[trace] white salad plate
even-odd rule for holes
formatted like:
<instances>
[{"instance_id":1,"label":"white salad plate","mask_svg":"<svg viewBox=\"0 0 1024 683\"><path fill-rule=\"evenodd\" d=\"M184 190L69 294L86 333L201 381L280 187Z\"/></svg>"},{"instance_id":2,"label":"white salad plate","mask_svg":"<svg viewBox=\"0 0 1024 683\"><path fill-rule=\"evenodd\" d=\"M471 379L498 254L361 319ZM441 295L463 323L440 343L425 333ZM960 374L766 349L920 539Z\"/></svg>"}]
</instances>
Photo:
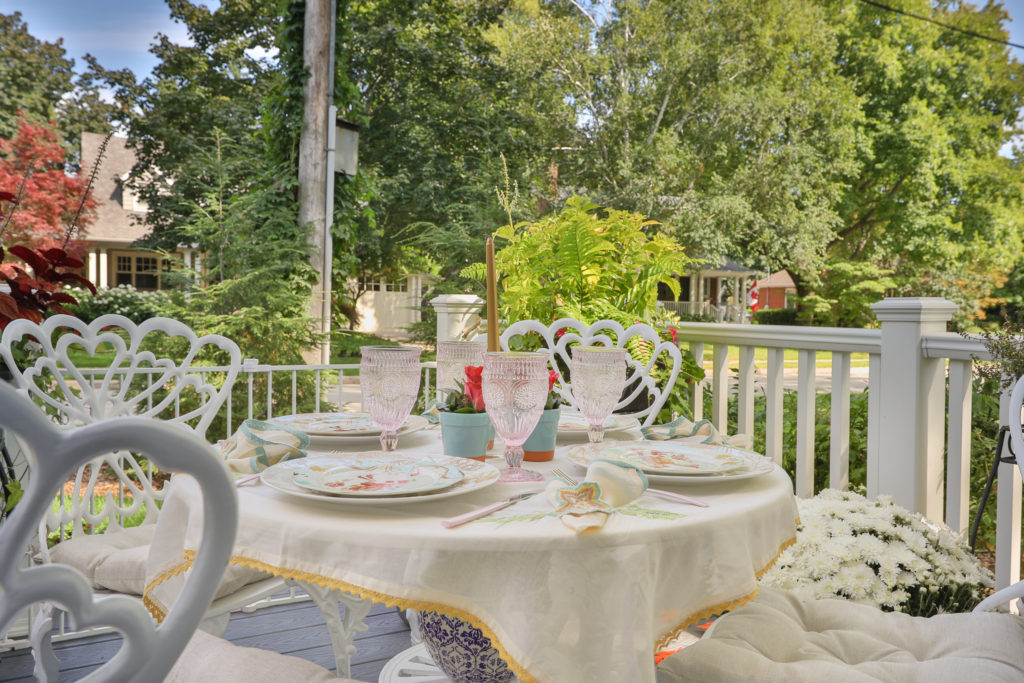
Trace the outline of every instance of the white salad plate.
<instances>
[{"instance_id":1,"label":"white salad plate","mask_svg":"<svg viewBox=\"0 0 1024 683\"><path fill-rule=\"evenodd\" d=\"M288 495L309 500L338 504L357 505L389 505L426 502L460 495L485 488L496 482L500 475L499 470L486 462L440 455L415 458L381 452L353 453L334 456L319 456L310 459L302 458L279 463L264 470L260 476L262 483ZM302 487L296 483L295 472L309 469L313 465L329 468L354 460L380 460L382 464L397 459L410 462L424 463L430 460L442 467L453 467L463 475L460 479L445 488L413 493L406 492L395 495L336 495Z\"/></svg>"}]
</instances>

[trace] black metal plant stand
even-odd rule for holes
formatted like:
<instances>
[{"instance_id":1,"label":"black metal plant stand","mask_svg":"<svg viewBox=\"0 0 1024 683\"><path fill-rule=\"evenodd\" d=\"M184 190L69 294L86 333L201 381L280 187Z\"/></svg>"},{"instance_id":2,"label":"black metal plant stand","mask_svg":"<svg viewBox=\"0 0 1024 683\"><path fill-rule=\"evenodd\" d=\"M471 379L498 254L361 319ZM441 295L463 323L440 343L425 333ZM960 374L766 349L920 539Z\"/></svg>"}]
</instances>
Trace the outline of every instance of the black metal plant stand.
<instances>
[{"instance_id":1,"label":"black metal plant stand","mask_svg":"<svg viewBox=\"0 0 1024 683\"><path fill-rule=\"evenodd\" d=\"M12 458L7 448L4 431L0 429L0 520L2 520L7 516L6 507L6 502L8 493L7 488L7 484L15 480L15 472Z\"/></svg>"},{"instance_id":2,"label":"black metal plant stand","mask_svg":"<svg viewBox=\"0 0 1024 683\"><path fill-rule=\"evenodd\" d=\"M1017 459L1012 446L1008 439L1009 427L1004 425L1000 429L998 433L995 455L986 483L979 501L978 509L970 531L969 541L972 552L975 550L976 540L982 517L993 484L998 473L999 464L1011 464L1016 465ZM1008 444L1009 455L1004 458L1002 454L1004 443Z\"/></svg>"}]
</instances>

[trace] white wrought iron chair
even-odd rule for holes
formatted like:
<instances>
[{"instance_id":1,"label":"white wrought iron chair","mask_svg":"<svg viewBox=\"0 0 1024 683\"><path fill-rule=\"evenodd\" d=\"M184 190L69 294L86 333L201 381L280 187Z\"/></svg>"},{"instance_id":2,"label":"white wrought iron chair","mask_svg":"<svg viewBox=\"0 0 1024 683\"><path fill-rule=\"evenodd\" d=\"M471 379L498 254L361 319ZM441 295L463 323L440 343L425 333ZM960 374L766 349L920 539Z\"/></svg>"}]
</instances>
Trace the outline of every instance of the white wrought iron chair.
<instances>
[{"instance_id":1,"label":"white wrought iron chair","mask_svg":"<svg viewBox=\"0 0 1024 683\"><path fill-rule=\"evenodd\" d=\"M875 608L841 600L805 601L788 592L762 588L756 600L717 620L700 640L664 660L658 670L658 683L685 681L783 681L797 683L888 681L931 683L959 683L963 681L1024 681L1024 617L989 612L1024 595L1024 580L998 591L978 604L972 613L939 615L926 618L883 612ZM1009 427L1015 453L1024 453L1021 418L1024 401L1024 378L1019 379L1011 395ZM1018 466L1024 471L1024 459L1018 459Z\"/></svg>"},{"instance_id":2,"label":"white wrought iron chair","mask_svg":"<svg viewBox=\"0 0 1024 683\"><path fill-rule=\"evenodd\" d=\"M39 464L28 481L25 495L0 529L0 633L21 611L43 602L47 615L55 608L69 612L79 627L112 627L125 638L117 654L83 680L192 683L199 681L243 680L249 683L290 680L313 681L339 681L329 671L305 660L253 648L240 648L216 637L195 630L208 605L231 554L237 527L237 496L224 467L206 442L178 426L138 417L120 417L66 430L58 429L37 408L11 388L0 384L0 428L15 432ZM22 550L31 540L38 518L47 513L57 490L76 467L114 449L144 452L162 466L194 475L202 490L204 508L202 541L189 579L163 622L157 626L140 602L121 595L96 599L85 577L75 569L57 564L21 566ZM44 683L57 680L60 664L51 646L50 617L37 620L32 636L36 678Z\"/></svg>"},{"instance_id":3,"label":"white wrought iron chair","mask_svg":"<svg viewBox=\"0 0 1024 683\"><path fill-rule=\"evenodd\" d=\"M626 328L613 320L602 320L588 326L575 319L563 318L548 325L536 320L519 321L509 326L500 337L502 350L509 350L512 337L536 332L543 341L543 349L548 353L552 368L567 367L570 359L570 345L575 343L631 349L642 347L646 362L636 359L641 354L632 354L628 360L626 387L623 397L616 406L615 411L619 412L644 395L650 395L650 405L628 414L640 420L644 427L652 424L671 393L681 369L681 352L674 343L662 340L659 332L649 324L638 323ZM566 404L573 408L577 407L572 395L571 384L561 379L555 388ZM656 365L663 357L668 367L668 376L659 383L651 374Z\"/></svg>"},{"instance_id":4,"label":"white wrought iron chair","mask_svg":"<svg viewBox=\"0 0 1024 683\"><path fill-rule=\"evenodd\" d=\"M88 324L72 316L56 315L39 324L23 319L10 322L0 338L0 354L13 376L19 391L66 425L86 424L117 416L152 417L189 426L201 438L230 393L240 367L240 350L234 342L220 335L199 336L180 321L156 317L137 325L121 315L104 315ZM76 469L71 490L61 493L61 504L50 508L40 523L32 551L38 561L66 563L84 573L95 588L141 597L145 581L145 564L163 493L152 485L152 469L144 459L124 450L100 455ZM230 612L284 587L284 582L254 570L232 567L226 573L204 628L213 633L222 633ZM218 387L192 365L203 351L216 348L228 354L228 369ZM114 350L114 360L96 376L83 372L72 359L76 351L92 355L104 343ZM27 342L38 345L38 357L26 368L17 367L11 346ZM158 357L144 346L158 336L167 337L181 353L181 358ZM117 479L117 496L110 489L102 497L95 492L102 475ZM126 518L144 515L140 525L123 529ZM57 534L57 545L48 549L48 536ZM29 460L30 471L40 464Z\"/></svg>"}]
</instances>

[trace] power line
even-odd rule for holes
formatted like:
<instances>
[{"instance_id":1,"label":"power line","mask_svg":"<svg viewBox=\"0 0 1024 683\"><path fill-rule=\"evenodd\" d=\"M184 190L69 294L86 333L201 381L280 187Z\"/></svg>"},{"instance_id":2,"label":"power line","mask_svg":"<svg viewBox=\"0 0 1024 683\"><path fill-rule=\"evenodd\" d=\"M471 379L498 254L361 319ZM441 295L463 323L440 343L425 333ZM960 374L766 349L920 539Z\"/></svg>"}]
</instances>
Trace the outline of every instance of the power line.
<instances>
[{"instance_id":1,"label":"power line","mask_svg":"<svg viewBox=\"0 0 1024 683\"><path fill-rule=\"evenodd\" d=\"M1019 44L979 33L968 29L965 29L941 22L929 17L913 13L897 8L889 6L873 0L859 0L860 2L874 7L931 23L947 29L971 36L1008 46L1020 49L1024 49L1024 45Z\"/></svg>"}]
</instances>

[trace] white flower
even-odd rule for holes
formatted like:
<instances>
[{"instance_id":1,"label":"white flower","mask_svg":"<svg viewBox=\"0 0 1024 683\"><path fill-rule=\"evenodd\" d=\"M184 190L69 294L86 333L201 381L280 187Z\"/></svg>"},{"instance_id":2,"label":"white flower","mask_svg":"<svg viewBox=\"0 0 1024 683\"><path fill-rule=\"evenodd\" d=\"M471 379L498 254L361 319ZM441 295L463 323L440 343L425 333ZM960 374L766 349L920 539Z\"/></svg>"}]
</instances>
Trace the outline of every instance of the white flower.
<instances>
[{"instance_id":1,"label":"white flower","mask_svg":"<svg viewBox=\"0 0 1024 683\"><path fill-rule=\"evenodd\" d=\"M816 598L841 597L890 609L906 609L912 589L919 587L923 592L938 593L940 588L963 586L972 594L978 594L978 587L992 585L992 577L948 528L933 523L894 504L888 496L872 502L854 493L826 490L815 498L799 502L801 525L797 542L783 553L775 566L761 579L765 584L799 592ZM938 599L931 597L926 601L934 610ZM946 606L961 609L967 606L951 602Z\"/></svg>"}]
</instances>

